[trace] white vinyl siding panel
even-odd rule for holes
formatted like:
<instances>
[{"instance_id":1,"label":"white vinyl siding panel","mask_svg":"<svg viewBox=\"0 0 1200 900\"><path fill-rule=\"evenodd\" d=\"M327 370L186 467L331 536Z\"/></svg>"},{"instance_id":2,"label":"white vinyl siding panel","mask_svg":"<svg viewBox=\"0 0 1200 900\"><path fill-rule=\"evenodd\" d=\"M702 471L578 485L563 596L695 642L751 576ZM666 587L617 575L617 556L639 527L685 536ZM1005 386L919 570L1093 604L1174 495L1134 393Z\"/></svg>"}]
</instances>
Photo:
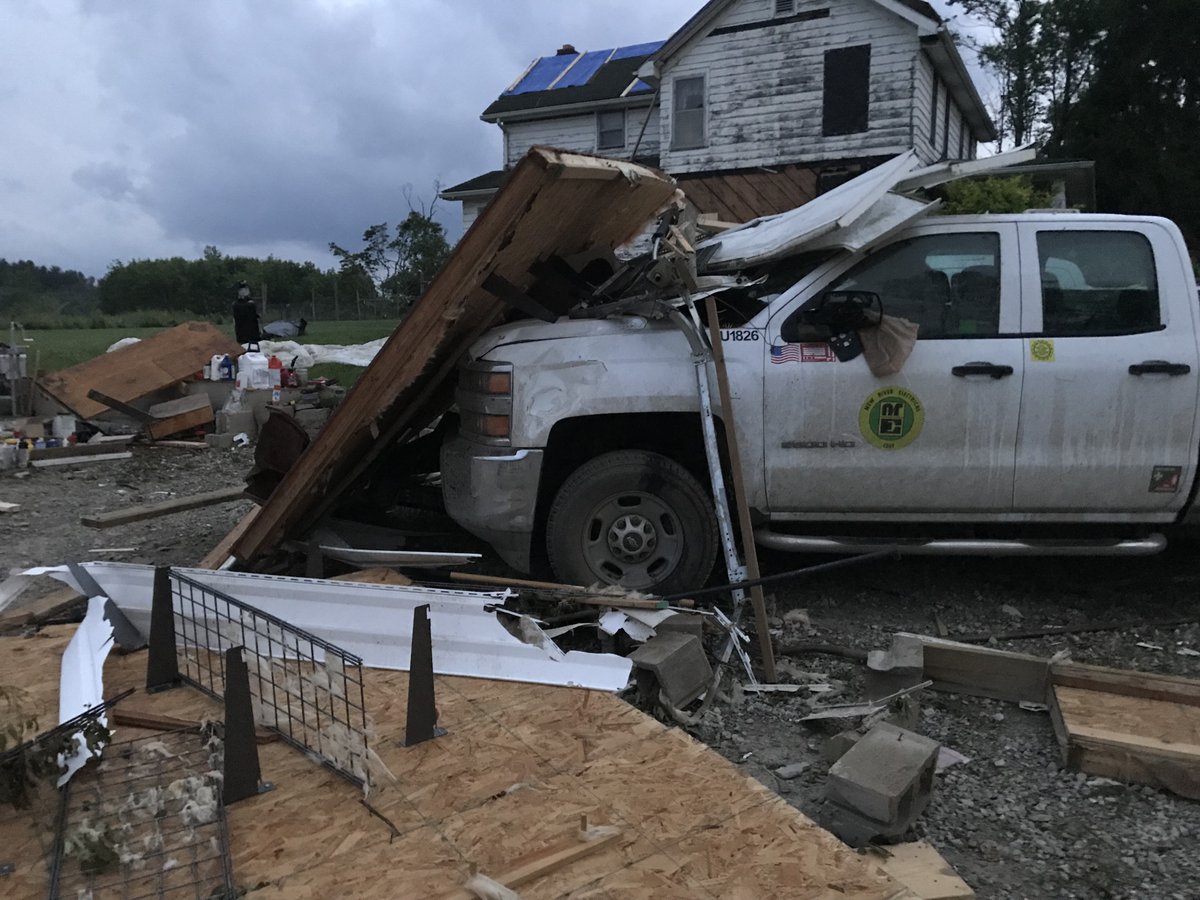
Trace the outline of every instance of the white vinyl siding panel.
<instances>
[{"instance_id":1,"label":"white vinyl siding panel","mask_svg":"<svg viewBox=\"0 0 1200 900\"><path fill-rule=\"evenodd\" d=\"M663 167L678 173L772 165L787 162L850 159L899 153L911 147L913 124L914 60L919 54L919 40L914 26L868 0L797 0L797 14L829 10L829 17L706 37L684 48L663 74L662 109L673 109L673 88L679 79L703 75L706 80L707 147L696 149L673 149L670 117L662 117ZM869 130L862 134L827 137L822 136L823 75L826 50L871 44ZM770 19L774 6L762 0L743 0L713 24L717 28Z\"/></svg>"},{"instance_id":2,"label":"white vinyl siding panel","mask_svg":"<svg viewBox=\"0 0 1200 900\"><path fill-rule=\"evenodd\" d=\"M512 167L524 157L533 146L545 146L576 152L610 154L621 156L631 153L641 131L645 116L652 111L646 107L626 109L626 146L608 151L597 151L597 114L593 112L558 118L505 124L507 156L505 162L506 167ZM647 128L637 155L655 154L658 150L658 130L653 121Z\"/></svg>"},{"instance_id":3,"label":"white vinyl siding panel","mask_svg":"<svg viewBox=\"0 0 1200 900\"><path fill-rule=\"evenodd\" d=\"M490 202L491 198L484 199L471 199L463 200L463 229L464 233L471 227L482 212Z\"/></svg>"}]
</instances>

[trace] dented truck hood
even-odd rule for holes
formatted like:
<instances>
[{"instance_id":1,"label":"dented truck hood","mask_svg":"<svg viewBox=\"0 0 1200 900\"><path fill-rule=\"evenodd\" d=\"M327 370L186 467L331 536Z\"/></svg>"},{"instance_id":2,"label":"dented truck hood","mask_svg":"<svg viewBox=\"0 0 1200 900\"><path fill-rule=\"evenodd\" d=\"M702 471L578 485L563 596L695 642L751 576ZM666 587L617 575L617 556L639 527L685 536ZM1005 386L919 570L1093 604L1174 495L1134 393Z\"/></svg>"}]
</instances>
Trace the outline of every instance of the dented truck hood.
<instances>
[{"instance_id":1,"label":"dented truck hood","mask_svg":"<svg viewBox=\"0 0 1200 900\"><path fill-rule=\"evenodd\" d=\"M497 348L511 345L570 338L592 338L597 339L658 329L677 331L667 322L653 322L641 316L616 316L605 319L581 319L561 318L552 324L534 320L522 320L492 330L483 335L469 350L468 356L471 361L480 359Z\"/></svg>"}]
</instances>

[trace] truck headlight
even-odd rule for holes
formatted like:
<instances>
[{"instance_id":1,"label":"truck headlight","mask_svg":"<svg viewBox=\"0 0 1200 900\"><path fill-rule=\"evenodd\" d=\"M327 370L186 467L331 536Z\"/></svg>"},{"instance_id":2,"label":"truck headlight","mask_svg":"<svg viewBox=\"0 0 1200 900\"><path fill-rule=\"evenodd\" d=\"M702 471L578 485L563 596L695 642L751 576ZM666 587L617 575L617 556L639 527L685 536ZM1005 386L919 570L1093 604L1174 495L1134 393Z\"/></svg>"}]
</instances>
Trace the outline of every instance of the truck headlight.
<instances>
[{"instance_id":1,"label":"truck headlight","mask_svg":"<svg viewBox=\"0 0 1200 900\"><path fill-rule=\"evenodd\" d=\"M512 392L513 384L511 364L477 360L460 370L456 400L460 415L460 432L466 436L485 443L507 445L511 437Z\"/></svg>"}]
</instances>

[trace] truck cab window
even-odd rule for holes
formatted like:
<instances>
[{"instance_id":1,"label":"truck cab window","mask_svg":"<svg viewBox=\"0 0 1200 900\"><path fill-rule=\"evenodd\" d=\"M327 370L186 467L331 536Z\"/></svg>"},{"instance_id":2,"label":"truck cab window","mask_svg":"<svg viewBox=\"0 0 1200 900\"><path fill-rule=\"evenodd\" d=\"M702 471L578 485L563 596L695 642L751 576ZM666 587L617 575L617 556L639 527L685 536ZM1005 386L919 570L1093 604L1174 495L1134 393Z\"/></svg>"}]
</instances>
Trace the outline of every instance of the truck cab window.
<instances>
[{"instance_id":1,"label":"truck cab window","mask_svg":"<svg viewBox=\"0 0 1200 900\"><path fill-rule=\"evenodd\" d=\"M920 325L918 338L923 340L951 338L995 336L999 331L1000 309L1000 239L995 232L929 235L905 240L884 248L855 267L829 287L829 291L867 291L879 294L885 315L906 319Z\"/></svg>"},{"instance_id":2,"label":"truck cab window","mask_svg":"<svg viewBox=\"0 0 1200 900\"><path fill-rule=\"evenodd\" d=\"M1153 252L1150 243L1143 235L1130 231L1040 231L1037 236L1043 304L1043 334L1056 337L1095 336L1145 333L1161 329L1162 321Z\"/></svg>"}]
</instances>

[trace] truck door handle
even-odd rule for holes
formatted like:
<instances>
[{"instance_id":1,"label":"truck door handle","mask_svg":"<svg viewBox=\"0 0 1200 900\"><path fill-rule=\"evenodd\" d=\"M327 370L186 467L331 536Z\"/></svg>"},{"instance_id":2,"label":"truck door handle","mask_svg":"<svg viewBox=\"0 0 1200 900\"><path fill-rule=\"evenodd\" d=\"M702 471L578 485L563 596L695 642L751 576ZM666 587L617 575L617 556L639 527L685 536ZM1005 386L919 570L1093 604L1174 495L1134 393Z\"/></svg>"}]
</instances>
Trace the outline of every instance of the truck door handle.
<instances>
[{"instance_id":1,"label":"truck door handle","mask_svg":"<svg viewBox=\"0 0 1200 900\"><path fill-rule=\"evenodd\" d=\"M1014 375L1014 367L1006 365L999 365L986 362L973 362L964 365L953 367L952 374L957 377L988 376L996 380Z\"/></svg>"},{"instance_id":2,"label":"truck door handle","mask_svg":"<svg viewBox=\"0 0 1200 900\"><path fill-rule=\"evenodd\" d=\"M1136 376L1151 374L1164 374L1174 377L1190 374L1192 366L1185 364L1178 364L1160 360L1150 360L1139 364L1134 364L1129 367L1130 374Z\"/></svg>"}]
</instances>

